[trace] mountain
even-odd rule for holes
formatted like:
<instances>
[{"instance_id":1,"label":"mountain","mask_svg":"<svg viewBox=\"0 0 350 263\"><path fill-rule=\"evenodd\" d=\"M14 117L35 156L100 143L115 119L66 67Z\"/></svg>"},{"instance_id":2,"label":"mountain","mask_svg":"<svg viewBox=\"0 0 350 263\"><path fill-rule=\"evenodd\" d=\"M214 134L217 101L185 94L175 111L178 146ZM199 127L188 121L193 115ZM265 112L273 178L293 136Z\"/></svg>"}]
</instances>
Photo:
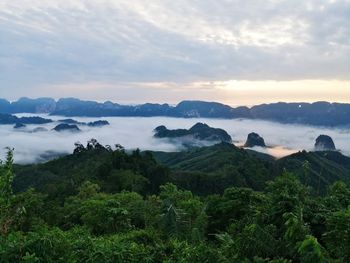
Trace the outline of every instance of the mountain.
<instances>
[{"instance_id":1,"label":"mountain","mask_svg":"<svg viewBox=\"0 0 350 263\"><path fill-rule=\"evenodd\" d=\"M20 118L13 115L7 114L1 114L0 112L0 125L3 124L15 124L19 123L24 124L44 124L54 122L50 119L47 119L35 116L33 117L20 117Z\"/></svg>"},{"instance_id":2,"label":"mountain","mask_svg":"<svg viewBox=\"0 0 350 263\"><path fill-rule=\"evenodd\" d=\"M308 152L302 151L283 158L276 161L276 171L281 172L284 170L295 173L300 178L301 182L311 186L320 193L325 193L327 186L335 182L340 180L350 184L350 157L344 156L340 152L332 151Z\"/></svg>"},{"instance_id":3,"label":"mountain","mask_svg":"<svg viewBox=\"0 0 350 263\"><path fill-rule=\"evenodd\" d=\"M10 113L11 111L11 103L8 101L4 99L0 99L0 113Z\"/></svg>"},{"instance_id":4,"label":"mountain","mask_svg":"<svg viewBox=\"0 0 350 263\"><path fill-rule=\"evenodd\" d=\"M244 147L248 147L251 148L257 146L262 147L266 147L266 145L264 139L258 134L253 132L253 133L248 134L248 136L245 144Z\"/></svg>"},{"instance_id":5,"label":"mountain","mask_svg":"<svg viewBox=\"0 0 350 263\"><path fill-rule=\"evenodd\" d=\"M322 102L316 102L314 103L278 103L258 105L251 108L251 113L254 118L275 121L285 123L294 123L314 125L330 126L345 125L350 124L350 104Z\"/></svg>"},{"instance_id":6,"label":"mountain","mask_svg":"<svg viewBox=\"0 0 350 263\"><path fill-rule=\"evenodd\" d=\"M104 105L100 103L92 101L82 101L78 99L72 98L65 98L63 99L59 99L56 104L55 110L51 113L52 115L73 116L87 116L96 117L103 116L104 114L108 115L112 113L108 109L106 110L104 109ZM119 105L115 105L116 107Z\"/></svg>"},{"instance_id":7,"label":"mountain","mask_svg":"<svg viewBox=\"0 0 350 263\"><path fill-rule=\"evenodd\" d=\"M0 124L15 124L20 122L17 117L9 114L0 114Z\"/></svg>"},{"instance_id":8,"label":"mountain","mask_svg":"<svg viewBox=\"0 0 350 263\"><path fill-rule=\"evenodd\" d=\"M155 130L154 138L166 138L176 142L180 142L184 145L199 145L203 142L215 142L213 143L223 142L232 143L232 138L225 130L217 128L213 128L203 123L197 123L189 129L180 129L170 130L163 126L158 126Z\"/></svg>"},{"instance_id":9,"label":"mountain","mask_svg":"<svg viewBox=\"0 0 350 263\"><path fill-rule=\"evenodd\" d=\"M326 135L319 135L321 136L317 137L315 144L315 150L318 151L335 151L336 149L333 139L330 136Z\"/></svg>"},{"instance_id":10,"label":"mountain","mask_svg":"<svg viewBox=\"0 0 350 263\"><path fill-rule=\"evenodd\" d=\"M230 106L219 103L214 102L194 101L181 101L174 109L174 113L178 116L186 117L191 118L195 117L210 118L249 118L251 117L250 113L249 108L245 107L231 108Z\"/></svg>"},{"instance_id":11,"label":"mountain","mask_svg":"<svg viewBox=\"0 0 350 263\"><path fill-rule=\"evenodd\" d=\"M159 116L176 116L176 114L174 114L174 109L168 104L159 104L145 103L147 104L138 105L134 107L131 110L130 114L136 116L146 117Z\"/></svg>"},{"instance_id":12,"label":"mountain","mask_svg":"<svg viewBox=\"0 0 350 263\"><path fill-rule=\"evenodd\" d=\"M11 113L50 113L54 111L56 106L56 103L54 99L50 98L41 98L35 99L23 98L18 99L20 100L11 103Z\"/></svg>"},{"instance_id":13,"label":"mountain","mask_svg":"<svg viewBox=\"0 0 350 263\"><path fill-rule=\"evenodd\" d=\"M277 160L265 154L257 154L256 152L238 148L231 144L222 143L213 146L191 149L186 151L170 153L162 152L153 152L155 157L159 162L172 168L174 172L171 177L182 186L196 192L195 187L198 187L201 191L218 192L223 185L231 184L237 186L250 187L257 190L262 189L267 181L279 175L285 171L294 173L304 184L312 187L313 191L323 195L326 191L327 187L337 181L343 181L350 185L350 157L345 156L338 152L333 151L325 152L309 152L303 151Z\"/></svg>"},{"instance_id":14,"label":"mountain","mask_svg":"<svg viewBox=\"0 0 350 263\"><path fill-rule=\"evenodd\" d=\"M154 157L161 163L170 167L173 171L171 175L172 179L180 186L196 193L221 193L227 186L248 187L259 190L264 189L266 182L274 178L273 167L274 163L237 147L232 144L225 143L222 143L212 146L197 148L193 148L185 151L168 153L164 152L153 152Z\"/></svg>"},{"instance_id":15,"label":"mountain","mask_svg":"<svg viewBox=\"0 0 350 263\"><path fill-rule=\"evenodd\" d=\"M148 188L151 193L158 191L159 185L164 184L168 179L169 172L167 168L158 164L149 153L141 153L138 149L129 154L121 148L113 152L109 147L104 147L95 140L91 139L86 146L78 144L73 154L62 156L45 163L25 165L15 165L14 169L16 174L14 181L14 187L15 191L23 191L31 187L37 189L46 193L50 193L56 197L59 196L70 195L79 189L78 188L84 181L98 182L104 191L113 192L124 190L135 190L134 184L138 184ZM142 191L142 187L138 187L138 191Z\"/></svg>"},{"instance_id":16,"label":"mountain","mask_svg":"<svg viewBox=\"0 0 350 263\"><path fill-rule=\"evenodd\" d=\"M104 120L97 120L99 121L88 122L86 125L90 127L100 127L110 125L110 123L108 121Z\"/></svg>"},{"instance_id":17,"label":"mountain","mask_svg":"<svg viewBox=\"0 0 350 263\"><path fill-rule=\"evenodd\" d=\"M238 107L234 108L217 102L193 101L189 100L183 101L175 106L164 104L156 104L148 103L134 106L128 105L122 105L108 101L103 103L92 101L85 101L74 98L63 98L56 101L51 98L40 98L36 99L22 98L12 103L0 98L0 113L49 113L52 115L60 115L69 117L76 116L98 117L115 116L137 116L144 117L161 116L191 118L220 118L229 119L242 118L266 120L284 123L293 123L324 126L338 126L350 124L350 104L340 103L319 102L311 103L285 103L281 102L277 103L257 105L250 108L246 107Z\"/></svg>"},{"instance_id":18,"label":"mountain","mask_svg":"<svg viewBox=\"0 0 350 263\"><path fill-rule=\"evenodd\" d=\"M80 122L76 120L72 119L60 119L62 120L58 120L58 122L65 124L85 125L91 127L100 127L110 125L110 123L108 121L104 120L100 120L89 122Z\"/></svg>"},{"instance_id":19,"label":"mountain","mask_svg":"<svg viewBox=\"0 0 350 263\"><path fill-rule=\"evenodd\" d=\"M57 131L58 132L68 131L73 132L77 132L81 131L78 126L74 124L70 125L71 124L67 124L61 123L63 124L60 124L53 128L53 130Z\"/></svg>"},{"instance_id":20,"label":"mountain","mask_svg":"<svg viewBox=\"0 0 350 263\"><path fill-rule=\"evenodd\" d=\"M71 98L59 99L56 105L55 111L51 112L52 115L73 116L87 116L92 117L115 116L141 116L145 117L158 116L166 116L171 115L170 112L173 109L167 104L152 104L148 103L136 106L122 105L110 102L100 103L92 101L82 101L77 99Z\"/></svg>"},{"instance_id":21,"label":"mountain","mask_svg":"<svg viewBox=\"0 0 350 263\"><path fill-rule=\"evenodd\" d=\"M16 129L21 129L26 127L26 125L21 123L16 123L13 128Z\"/></svg>"}]
</instances>

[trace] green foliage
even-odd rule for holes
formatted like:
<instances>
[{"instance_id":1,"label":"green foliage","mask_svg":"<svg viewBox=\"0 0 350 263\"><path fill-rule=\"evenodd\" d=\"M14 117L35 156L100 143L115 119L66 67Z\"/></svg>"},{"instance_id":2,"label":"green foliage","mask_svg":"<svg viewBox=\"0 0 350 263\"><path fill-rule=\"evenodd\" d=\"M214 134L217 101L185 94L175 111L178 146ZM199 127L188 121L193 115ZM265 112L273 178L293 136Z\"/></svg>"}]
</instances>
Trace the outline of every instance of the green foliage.
<instances>
[{"instance_id":1,"label":"green foliage","mask_svg":"<svg viewBox=\"0 0 350 263\"><path fill-rule=\"evenodd\" d=\"M348 185L343 182L339 181L340 182L336 182L330 186L328 190L328 194L325 200L328 207L331 211L335 211L345 209L350 205L350 189Z\"/></svg>"},{"instance_id":2,"label":"green foliage","mask_svg":"<svg viewBox=\"0 0 350 263\"><path fill-rule=\"evenodd\" d=\"M298 252L300 256L300 261L303 263L320 263L327 262L323 254L322 248L315 237L311 236L306 236L306 239L302 242L298 248Z\"/></svg>"},{"instance_id":3,"label":"green foliage","mask_svg":"<svg viewBox=\"0 0 350 263\"><path fill-rule=\"evenodd\" d=\"M273 163L250 153L231 144L225 143L221 143L210 147L194 148L184 152L170 153L155 152L154 154L157 160L169 166L175 171L172 175L172 179L174 183L191 191L199 195L206 195L216 193L223 193L225 189L231 186L252 188L256 190L263 190L266 182L273 179Z\"/></svg>"},{"instance_id":4,"label":"green foliage","mask_svg":"<svg viewBox=\"0 0 350 263\"><path fill-rule=\"evenodd\" d=\"M298 181L298 179L289 173L284 173L282 176L278 177L272 182L268 183L267 192L270 201L269 212L271 220L277 225L281 227L284 225L283 215L287 213L299 213L303 208L308 197L308 189Z\"/></svg>"},{"instance_id":5,"label":"green foliage","mask_svg":"<svg viewBox=\"0 0 350 263\"><path fill-rule=\"evenodd\" d=\"M271 161L225 144L191 150L185 153L159 154L165 163L170 163L173 170L157 163L150 152L143 153L138 150L128 153L119 145L115 151L101 145L95 140L90 140L86 148L78 143L75 153L44 164L12 167L12 150L8 154L7 159L0 166L0 262L153 262L209 262L277 263L350 262L350 189L346 181L331 183L324 181L327 191L312 191L308 186L314 183L315 159L301 160L299 164L303 175L286 172L276 177L272 171ZM346 165L347 159L338 160L338 155L328 155L328 160Z\"/></svg>"},{"instance_id":6,"label":"green foliage","mask_svg":"<svg viewBox=\"0 0 350 263\"><path fill-rule=\"evenodd\" d=\"M91 183L90 181L86 181L79 187L79 191L77 195L77 198L82 199L87 199L96 195L100 190L100 188L98 184Z\"/></svg>"},{"instance_id":7,"label":"green foliage","mask_svg":"<svg viewBox=\"0 0 350 263\"><path fill-rule=\"evenodd\" d=\"M4 163L0 162L0 198L8 205L10 202L13 195L12 184L14 176L13 173L13 150L8 148L7 157L6 155L6 160Z\"/></svg>"},{"instance_id":8,"label":"green foliage","mask_svg":"<svg viewBox=\"0 0 350 263\"><path fill-rule=\"evenodd\" d=\"M231 223L238 222L242 222L243 224L252 222L262 211L261 209L263 204L266 203L265 196L260 193L255 192L251 189L245 188L228 188L222 196L210 196L207 201L207 205L206 212L210 218L208 229L210 233L214 233L220 231L225 231L229 227Z\"/></svg>"},{"instance_id":9,"label":"green foliage","mask_svg":"<svg viewBox=\"0 0 350 263\"><path fill-rule=\"evenodd\" d=\"M162 202L162 209L163 211L161 224L166 234L172 237L183 238L194 241L199 241L203 240L207 221L207 217L205 213L205 208L203 202L200 201L198 197L194 197L190 191L179 190L174 184L167 184L161 187L161 191L159 195Z\"/></svg>"},{"instance_id":10,"label":"green foliage","mask_svg":"<svg viewBox=\"0 0 350 263\"><path fill-rule=\"evenodd\" d=\"M324 236L326 242L326 246L329 250L335 257L340 259L345 262L349 262L350 256L350 207L349 209L334 212L327 217L327 231Z\"/></svg>"},{"instance_id":11,"label":"green foliage","mask_svg":"<svg viewBox=\"0 0 350 263\"><path fill-rule=\"evenodd\" d=\"M102 191L110 193L119 192L123 190L135 191L144 194L149 194L158 193L160 185L168 181L168 168L158 164L150 153L141 153L137 150L130 154L126 153L123 148L119 147L114 152L108 147L104 147L94 140L90 140L88 145L84 150L80 149L83 146L77 146L79 149L72 155L62 157L44 164L20 166L15 166L16 176L14 179L14 187L15 191L23 191L31 187L35 188L41 192L49 194L51 199L57 199L62 203L66 197L77 194L81 185L87 181L98 184Z\"/></svg>"},{"instance_id":12,"label":"green foliage","mask_svg":"<svg viewBox=\"0 0 350 263\"><path fill-rule=\"evenodd\" d=\"M294 173L304 185L311 186L313 191L317 194L325 194L329 185L337 181L343 181L349 184L350 180L349 174L350 172L350 157L345 156L340 153L335 151L325 152L310 152L302 151L280 159L276 163L276 169L279 174L284 170Z\"/></svg>"},{"instance_id":13,"label":"green foliage","mask_svg":"<svg viewBox=\"0 0 350 263\"><path fill-rule=\"evenodd\" d=\"M65 204L63 210L64 217L62 218L61 225L67 229L75 226L76 225L84 225L93 233L97 235L124 232L133 228L140 227L144 227L145 223L144 213L145 209L145 204L142 197L136 193L124 192L112 195L103 193L95 193L94 195L83 198L81 192L75 197L69 198Z\"/></svg>"},{"instance_id":14,"label":"green foliage","mask_svg":"<svg viewBox=\"0 0 350 263\"><path fill-rule=\"evenodd\" d=\"M261 226L258 224L250 224L243 226L238 232L236 228L231 235L227 234L220 234L216 236L221 243L221 248L226 259L228 262L230 258L235 258L237 262L242 261L245 259L250 259L252 260L255 255L260 257L267 258L274 255L276 251L275 250L278 245L278 240L275 239L276 228L272 225L265 226Z\"/></svg>"}]
</instances>

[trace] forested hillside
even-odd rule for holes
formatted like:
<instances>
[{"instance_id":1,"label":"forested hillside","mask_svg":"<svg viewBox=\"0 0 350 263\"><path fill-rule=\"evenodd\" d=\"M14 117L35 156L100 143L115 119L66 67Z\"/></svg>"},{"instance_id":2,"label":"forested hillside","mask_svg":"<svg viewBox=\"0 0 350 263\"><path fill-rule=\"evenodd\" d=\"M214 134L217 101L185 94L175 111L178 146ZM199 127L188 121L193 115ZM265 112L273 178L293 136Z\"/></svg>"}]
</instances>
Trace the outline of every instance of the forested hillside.
<instances>
[{"instance_id":1,"label":"forested hillside","mask_svg":"<svg viewBox=\"0 0 350 263\"><path fill-rule=\"evenodd\" d=\"M262 153L241 149L231 144L222 143L210 147L194 148L184 152L164 153L166 152L154 152L153 154L158 161L168 166L173 170L172 177L179 184L197 193L197 188L200 189L198 194L205 193L222 193L227 186L246 187L261 191L265 188L266 182L280 175L285 171L293 173L299 180L309 187L313 193L321 194L325 194L329 185L339 180L350 183L350 158L338 152L332 151L308 152L304 151L276 160L272 157ZM191 184L196 182L196 187Z\"/></svg>"},{"instance_id":2,"label":"forested hillside","mask_svg":"<svg viewBox=\"0 0 350 263\"><path fill-rule=\"evenodd\" d=\"M21 166L12 164L12 150L8 151L7 159L0 164L0 262L202 262L254 262L258 263L317 262L350 262L350 215L349 158L337 153L311 153L301 152L277 161L268 156L240 149L232 145L223 143L209 147L195 148L180 153L142 152L138 150L127 152L119 144L115 147L103 146L95 140L90 140L87 145L77 144L73 154L42 164Z\"/></svg>"}]
</instances>

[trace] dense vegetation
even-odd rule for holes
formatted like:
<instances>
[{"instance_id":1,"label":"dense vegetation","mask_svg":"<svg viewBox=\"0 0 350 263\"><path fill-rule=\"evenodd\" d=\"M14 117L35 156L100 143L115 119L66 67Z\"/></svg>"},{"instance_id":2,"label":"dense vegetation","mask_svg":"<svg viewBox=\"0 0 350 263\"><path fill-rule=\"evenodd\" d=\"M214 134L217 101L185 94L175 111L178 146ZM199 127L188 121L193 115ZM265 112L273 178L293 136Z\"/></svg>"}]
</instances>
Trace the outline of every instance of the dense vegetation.
<instances>
[{"instance_id":1,"label":"dense vegetation","mask_svg":"<svg viewBox=\"0 0 350 263\"><path fill-rule=\"evenodd\" d=\"M222 143L210 147L194 148L184 152L175 152L171 153L159 152L153 153L156 159L173 170L172 177L176 183L198 194L222 193L228 186L246 187L261 191L265 188L266 182L282 174L285 170L294 174L301 182L310 187L310 191L314 194L325 194L329 185L340 180L350 184L350 157L344 156L339 152L333 151L311 152L302 151L283 158L278 160L268 155L248 150L241 149L231 144Z\"/></svg>"},{"instance_id":2,"label":"dense vegetation","mask_svg":"<svg viewBox=\"0 0 350 263\"><path fill-rule=\"evenodd\" d=\"M327 189L323 192L317 190L319 180L311 180L319 168L318 162L327 159L331 165L343 166L346 172L348 160L337 156L325 156L315 153L302 153L277 163L265 156L255 154L224 144L192 150L182 153L154 153L163 164L155 160L152 153L136 151L128 153L118 144L115 151L109 146L102 146L95 140L90 140L86 147L77 142L74 154L43 164L22 166L13 165L11 149L0 167L0 262L224 262L272 262L276 263L299 262L350 262L350 189L347 182L329 180L321 183ZM219 188L208 188L215 181L221 181ZM194 182L196 177L200 183L186 184L186 176ZM280 168L287 161L288 170ZM295 170L296 174L291 174L289 170Z\"/></svg>"}]
</instances>

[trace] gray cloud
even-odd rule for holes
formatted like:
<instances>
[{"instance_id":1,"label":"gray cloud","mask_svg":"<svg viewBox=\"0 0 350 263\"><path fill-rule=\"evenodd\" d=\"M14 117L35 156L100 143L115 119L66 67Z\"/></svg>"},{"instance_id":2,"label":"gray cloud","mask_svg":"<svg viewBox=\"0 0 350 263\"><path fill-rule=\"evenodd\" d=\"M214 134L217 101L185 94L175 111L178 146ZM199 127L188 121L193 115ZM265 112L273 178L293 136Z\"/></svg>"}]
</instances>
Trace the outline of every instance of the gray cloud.
<instances>
[{"instance_id":1,"label":"gray cloud","mask_svg":"<svg viewBox=\"0 0 350 263\"><path fill-rule=\"evenodd\" d=\"M211 0L155 0L150 3L142 0L117 1L107 0L73 0L69 1L47 0L28 0L22 1L0 0L0 96L11 97L15 94L28 94L28 90L41 91L38 87L69 83L104 82L110 83L131 82L180 82L239 79L250 80L343 79L349 80L350 56L350 0L304 0L286 1L269 0L265 1Z\"/></svg>"}]
</instances>

